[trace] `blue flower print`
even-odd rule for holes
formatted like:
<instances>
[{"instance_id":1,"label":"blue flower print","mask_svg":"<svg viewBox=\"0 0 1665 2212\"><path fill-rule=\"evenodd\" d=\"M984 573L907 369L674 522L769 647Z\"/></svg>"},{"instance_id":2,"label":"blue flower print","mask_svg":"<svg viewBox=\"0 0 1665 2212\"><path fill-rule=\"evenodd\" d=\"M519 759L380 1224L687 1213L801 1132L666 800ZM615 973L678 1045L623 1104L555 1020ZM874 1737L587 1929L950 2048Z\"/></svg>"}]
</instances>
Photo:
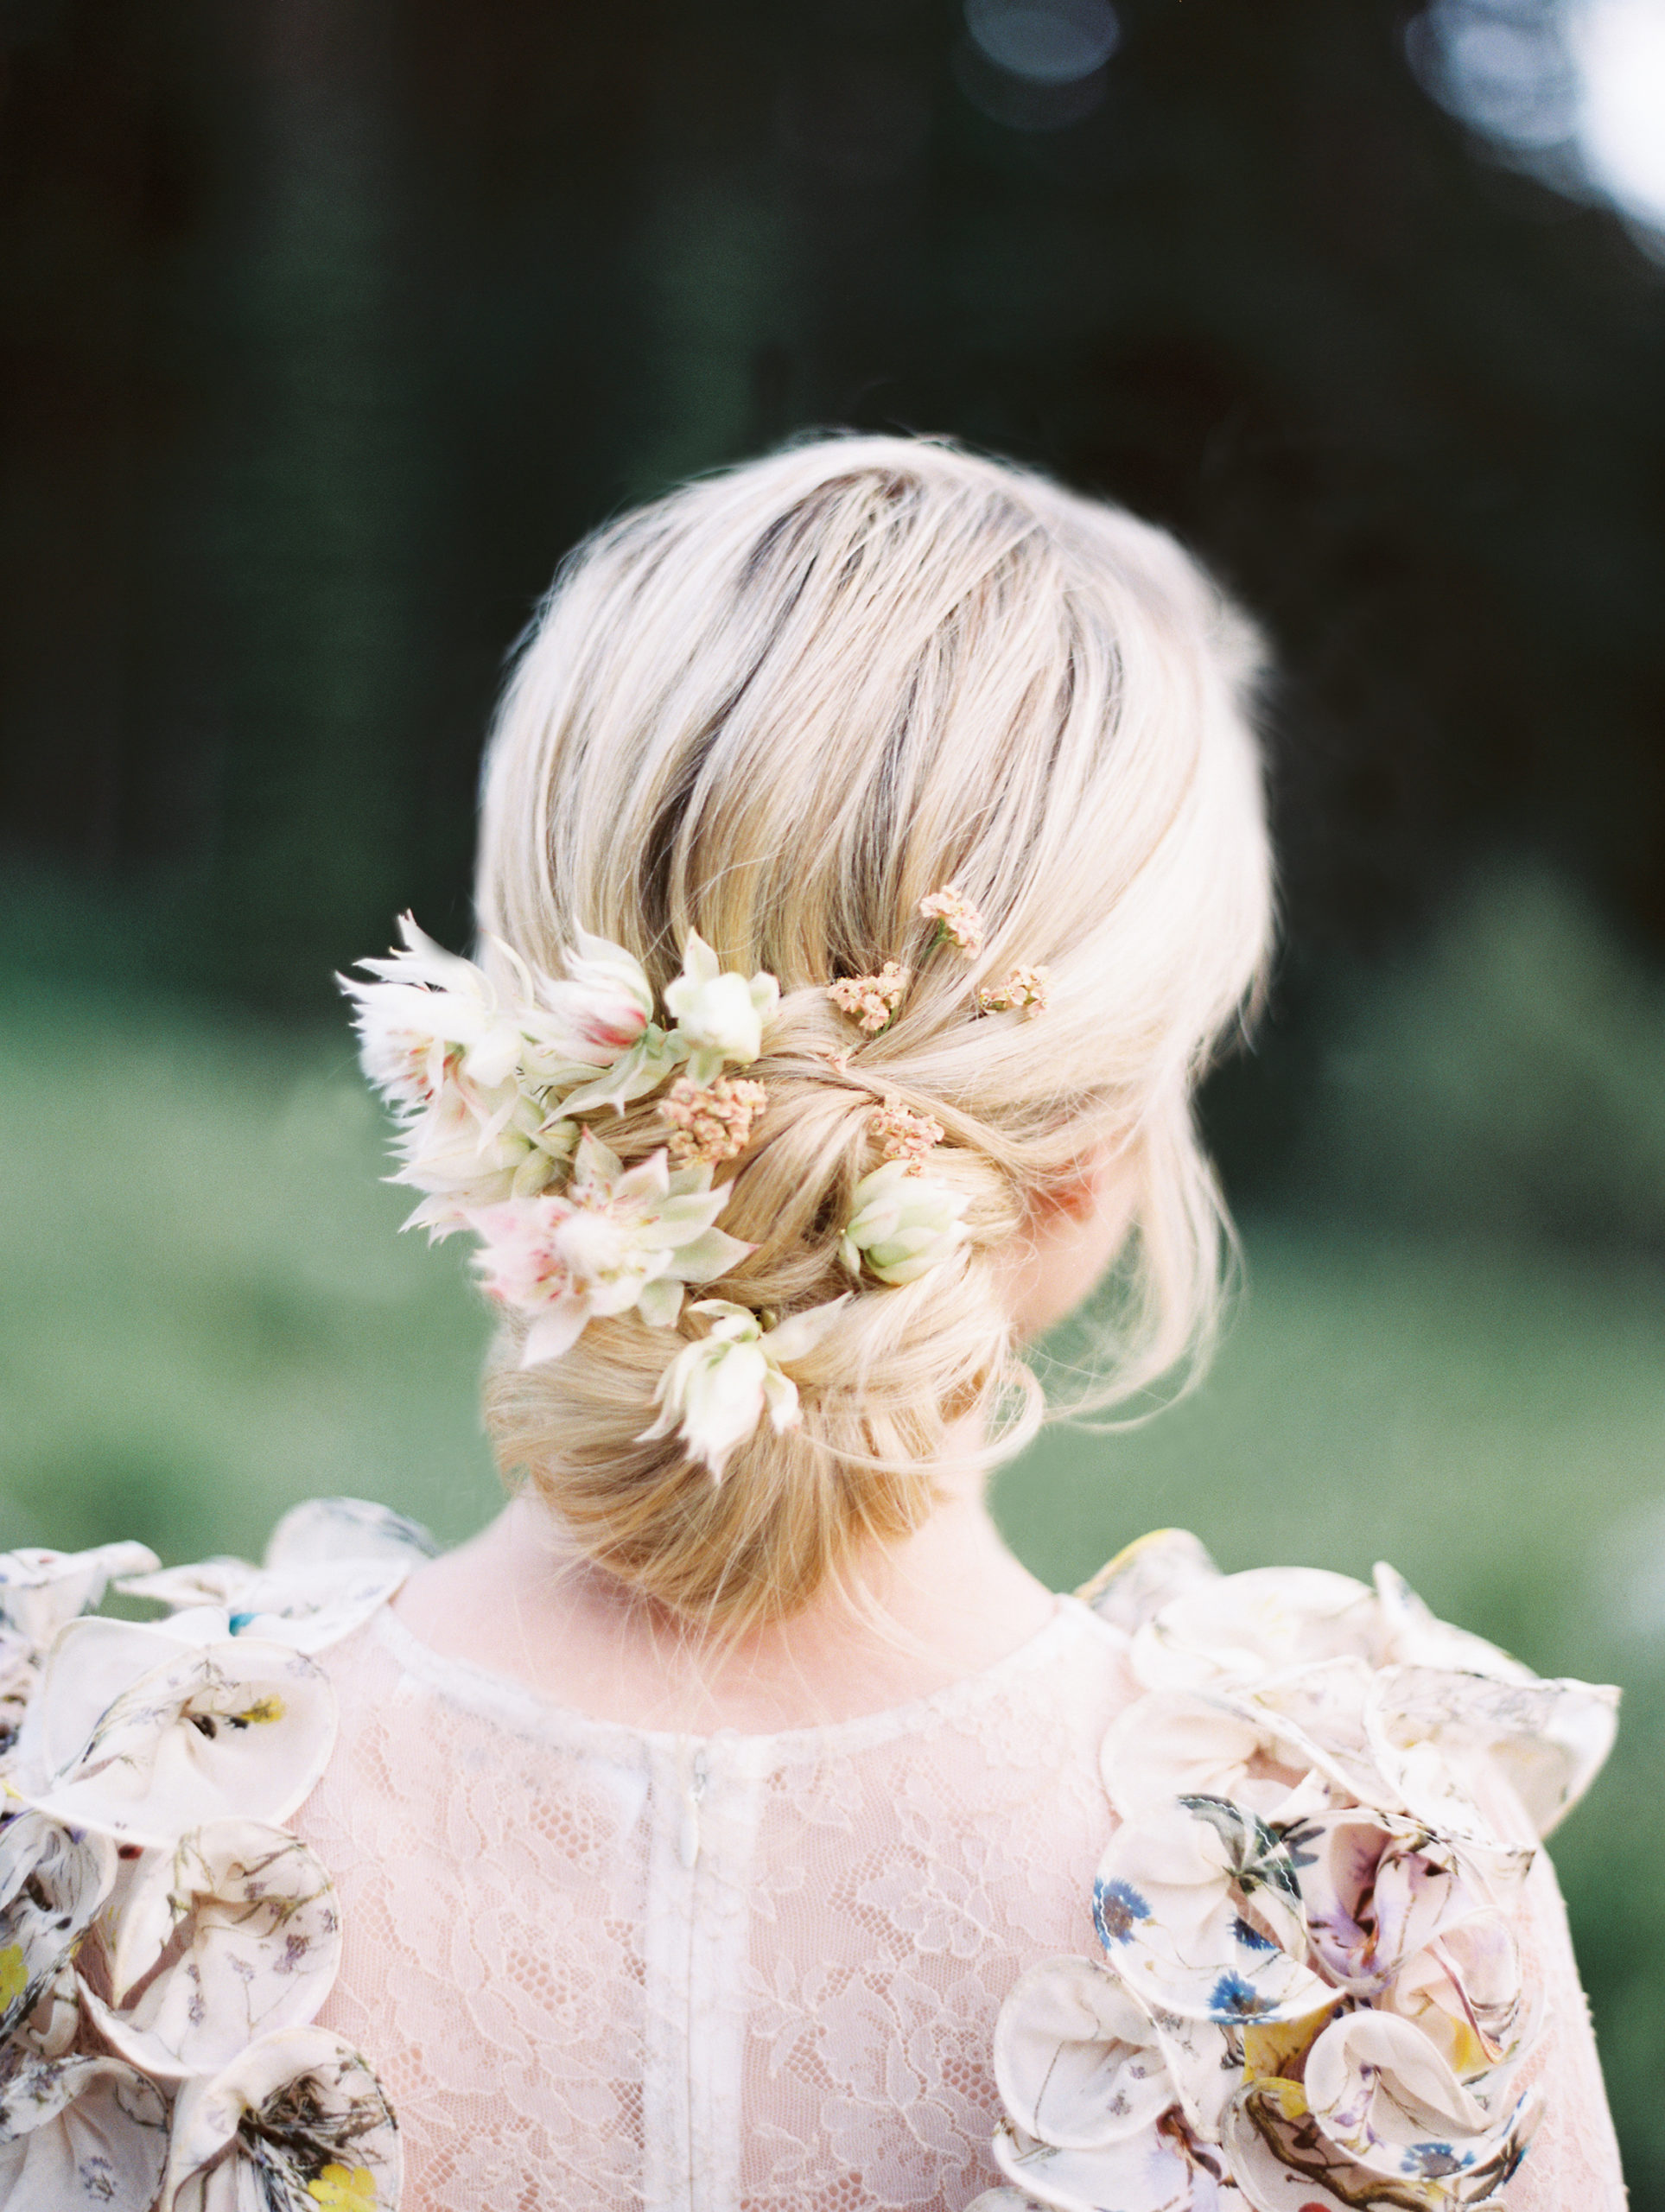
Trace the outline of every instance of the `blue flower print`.
<instances>
[{"instance_id":1,"label":"blue flower print","mask_svg":"<svg viewBox=\"0 0 1665 2212\"><path fill-rule=\"evenodd\" d=\"M1271 2002L1261 1995L1249 1981L1236 1973L1228 1972L1220 1975L1208 1998L1208 2015L1211 2019L1223 2024L1249 2021L1261 2018L1275 2009Z\"/></svg>"},{"instance_id":2,"label":"blue flower print","mask_svg":"<svg viewBox=\"0 0 1665 2212\"><path fill-rule=\"evenodd\" d=\"M1137 1923L1151 1919L1149 1903L1128 1883L1119 1878L1095 1884L1093 1904L1095 1923L1101 1942L1108 1952L1114 1944L1128 1942Z\"/></svg>"},{"instance_id":3,"label":"blue flower print","mask_svg":"<svg viewBox=\"0 0 1665 2212\"><path fill-rule=\"evenodd\" d=\"M1231 1924L1232 1939L1242 1948L1263 1955L1275 1951L1279 1947L1273 1940L1240 1916L1235 1916Z\"/></svg>"},{"instance_id":4,"label":"blue flower print","mask_svg":"<svg viewBox=\"0 0 1665 2212\"><path fill-rule=\"evenodd\" d=\"M1458 2154L1449 2143L1426 2142L1409 2145L1404 2152L1401 2169L1408 2175L1425 2179L1438 2178L1465 2171L1471 2162L1470 2158Z\"/></svg>"}]
</instances>

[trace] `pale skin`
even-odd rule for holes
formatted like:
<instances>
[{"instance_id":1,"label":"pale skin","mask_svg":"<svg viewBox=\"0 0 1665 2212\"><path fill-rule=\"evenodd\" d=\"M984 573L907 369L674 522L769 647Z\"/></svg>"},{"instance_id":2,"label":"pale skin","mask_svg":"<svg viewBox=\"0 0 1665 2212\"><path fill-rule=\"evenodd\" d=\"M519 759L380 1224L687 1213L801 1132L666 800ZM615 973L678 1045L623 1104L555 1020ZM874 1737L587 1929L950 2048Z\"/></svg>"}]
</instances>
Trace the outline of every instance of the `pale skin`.
<instances>
[{"instance_id":1,"label":"pale skin","mask_svg":"<svg viewBox=\"0 0 1665 2212\"><path fill-rule=\"evenodd\" d=\"M798 1614L728 1641L703 1637L631 1597L607 1574L562 1556L537 1501L518 1496L476 1539L416 1572L395 1602L401 1622L430 1649L518 1681L559 1706L635 1727L680 1733L763 1733L821 1726L899 1707L994 1664L1034 1637L1055 1614L1058 1600L1007 1549L985 1506L983 1474L969 1457L977 1440L965 1437L966 1460L944 1469L944 1503L912 1537L874 1553L861 1572L868 1605L858 1614L841 1592L825 1591ZM1033 1338L1072 1311L1096 1282L1124 1240L1133 1202L1116 1158L1104 1154L1034 1213L1005 1271L1003 1289L1017 1335Z\"/></svg>"}]
</instances>

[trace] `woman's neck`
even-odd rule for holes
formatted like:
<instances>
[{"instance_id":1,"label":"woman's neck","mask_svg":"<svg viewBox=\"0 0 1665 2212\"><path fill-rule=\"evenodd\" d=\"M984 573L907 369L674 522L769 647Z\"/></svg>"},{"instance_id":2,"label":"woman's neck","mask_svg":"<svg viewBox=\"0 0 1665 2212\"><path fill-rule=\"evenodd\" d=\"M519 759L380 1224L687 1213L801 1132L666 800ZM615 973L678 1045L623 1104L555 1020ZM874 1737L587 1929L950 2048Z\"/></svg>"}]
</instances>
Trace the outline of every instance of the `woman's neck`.
<instances>
[{"instance_id":1,"label":"woman's neck","mask_svg":"<svg viewBox=\"0 0 1665 2212\"><path fill-rule=\"evenodd\" d=\"M519 1497L473 1541L417 1571L395 1605L403 1624L430 1648L512 1677L565 1707L639 1727L700 1734L727 1728L752 1734L825 1725L897 1707L989 1667L1037 1634L1056 1611L1057 1599L1009 1554L988 1514L975 1475L950 1478L948 1498L916 1533L872 1557L861 1576L860 1603L829 1589L795 1617L728 1638L692 1630L630 1593L612 1577L562 1553L558 1533L534 1497Z\"/></svg>"}]
</instances>

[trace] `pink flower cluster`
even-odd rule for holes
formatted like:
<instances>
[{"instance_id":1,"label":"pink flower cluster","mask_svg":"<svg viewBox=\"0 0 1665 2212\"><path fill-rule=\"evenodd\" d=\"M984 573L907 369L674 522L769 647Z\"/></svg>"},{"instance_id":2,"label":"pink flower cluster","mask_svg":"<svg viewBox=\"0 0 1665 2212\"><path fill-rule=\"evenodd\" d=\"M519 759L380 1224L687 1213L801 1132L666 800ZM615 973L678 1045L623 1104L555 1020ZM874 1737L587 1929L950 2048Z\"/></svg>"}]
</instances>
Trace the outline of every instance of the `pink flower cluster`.
<instances>
[{"instance_id":1,"label":"pink flower cluster","mask_svg":"<svg viewBox=\"0 0 1665 2212\"><path fill-rule=\"evenodd\" d=\"M1026 1020L1047 1007L1050 988L1049 970L1044 966L1018 966L999 984L981 988L978 993L979 1004L984 1012L1020 1011Z\"/></svg>"},{"instance_id":2,"label":"pink flower cluster","mask_svg":"<svg viewBox=\"0 0 1665 2212\"><path fill-rule=\"evenodd\" d=\"M921 899L918 912L923 918L937 920L939 925L936 943L951 941L969 957L980 951L985 938L985 925L977 907L950 887L931 893Z\"/></svg>"},{"instance_id":3,"label":"pink flower cluster","mask_svg":"<svg viewBox=\"0 0 1665 2212\"><path fill-rule=\"evenodd\" d=\"M720 1077L709 1084L698 1084L685 1077L677 1080L660 1106L661 1116L674 1128L669 1147L673 1165L683 1168L703 1161L715 1166L744 1152L754 1122L767 1104L766 1086L757 1081Z\"/></svg>"},{"instance_id":4,"label":"pink flower cluster","mask_svg":"<svg viewBox=\"0 0 1665 2212\"><path fill-rule=\"evenodd\" d=\"M906 1173L918 1176L931 1151L944 1140L944 1126L930 1116L909 1109L892 1096L871 1112L868 1124L880 1142L884 1159L906 1161Z\"/></svg>"},{"instance_id":5,"label":"pink flower cluster","mask_svg":"<svg viewBox=\"0 0 1665 2212\"><path fill-rule=\"evenodd\" d=\"M888 1027L896 1015L911 979L910 971L894 961L887 961L879 973L836 981L828 987L828 995L836 1006L868 1036L877 1035Z\"/></svg>"}]
</instances>

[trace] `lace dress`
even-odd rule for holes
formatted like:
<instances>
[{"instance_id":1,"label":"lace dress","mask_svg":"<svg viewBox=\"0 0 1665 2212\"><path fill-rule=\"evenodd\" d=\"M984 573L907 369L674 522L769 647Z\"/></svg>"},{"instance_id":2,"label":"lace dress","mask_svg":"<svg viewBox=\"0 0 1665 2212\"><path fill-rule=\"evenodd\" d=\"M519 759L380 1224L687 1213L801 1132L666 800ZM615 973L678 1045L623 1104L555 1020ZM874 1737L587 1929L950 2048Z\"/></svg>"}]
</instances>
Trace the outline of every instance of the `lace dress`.
<instances>
[{"instance_id":1,"label":"lace dress","mask_svg":"<svg viewBox=\"0 0 1665 2212\"><path fill-rule=\"evenodd\" d=\"M328 1657L342 1712L337 1753L297 1825L332 1872L345 1909L346 1955L321 2021L370 2054L402 2121L408 2212L578 2212L646 2206L701 2212L958 2212L998 2179L988 2145L1001 2110L989 2059L998 2012L1020 1973L1053 1954L1094 1954L1093 1878L1112 1824L1099 1763L1105 1731L1141 1693L1128 1668L1128 1636L1066 1598L1045 1630L993 1669L890 1715L773 1736L672 1737L592 1721L422 1645L385 1610ZM1624 2194L1596 2055L1553 1873L1541 1853L1524 1891L1525 1980L1547 1999L1551 2024L1531 2066L1549 2090L1548 2113L1503 2199L1511 2212L1618 2212Z\"/></svg>"},{"instance_id":2,"label":"lace dress","mask_svg":"<svg viewBox=\"0 0 1665 2212\"><path fill-rule=\"evenodd\" d=\"M1371 1586L1299 1568L1222 1577L1190 1537L1147 1538L999 1665L894 1713L776 1736L656 1734L588 1719L421 1643L391 1609L423 1540L382 1508L336 1499L286 1516L260 1568L226 1559L160 1573L143 1547L0 1554L0 2210L7 2212L1618 2212L1624 2196L1591 2030L1541 1834L1587 1785L1611 1742L1614 1693L1537 1677L1428 1613L1387 1568ZM148 1624L84 1616L110 1580L171 1611Z\"/></svg>"}]
</instances>

